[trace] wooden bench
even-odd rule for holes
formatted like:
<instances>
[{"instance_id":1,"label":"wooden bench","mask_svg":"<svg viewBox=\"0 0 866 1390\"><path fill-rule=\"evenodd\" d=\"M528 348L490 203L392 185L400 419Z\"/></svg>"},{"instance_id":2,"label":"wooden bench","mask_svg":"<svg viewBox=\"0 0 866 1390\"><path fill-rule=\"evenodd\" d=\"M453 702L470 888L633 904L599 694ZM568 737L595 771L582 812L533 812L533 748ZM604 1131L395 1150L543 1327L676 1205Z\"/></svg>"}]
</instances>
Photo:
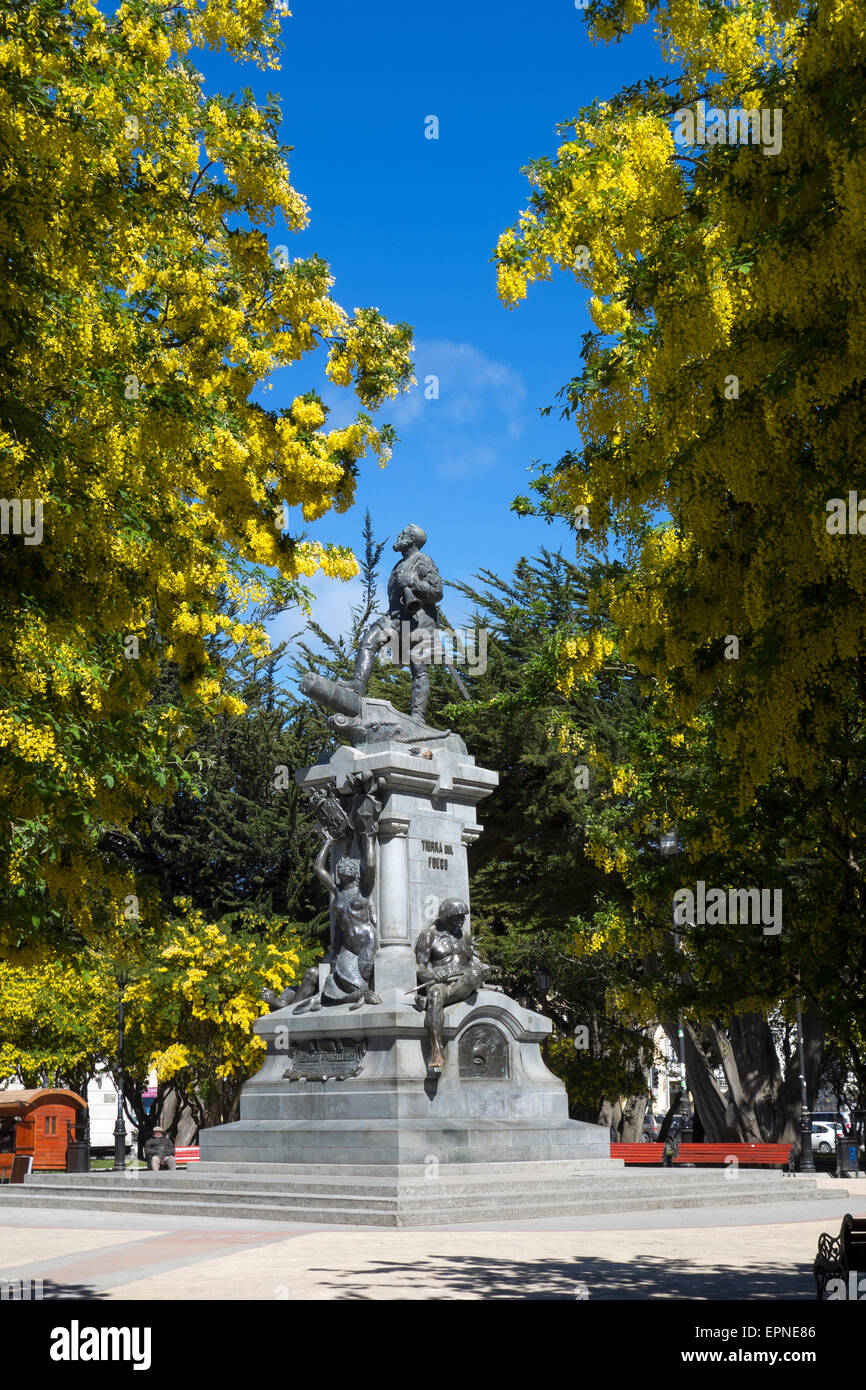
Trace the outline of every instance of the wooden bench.
<instances>
[{"instance_id":1,"label":"wooden bench","mask_svg":"<svg viewBox=\"0 0 866 1390\"><path fill-rule=\"evenodd\" d=\"M197 1163L200 1159L200 1150L198 1146L180 1146L175 1149L175 1158L177 1166L187 1166L192 1163Z\"/></svg>"},{"instance_id":2,"label":"wooden bench","mask_svg":"<svg viewBox=\"0 0 866 1390\"><path fill-rule=\"evenodd\" d=\"M32 1170L33 1155L11 1154L1 1154L0 1159L0 1182L22 1183Z\"/></svg>"},{"instance_id":3,"label":"wooden bench","mask_svg":"<svg viewBox=\"0 0 866 1390\"><path fill-rule=\"evenodd\" d=\"M703 1144L681 1144L675 1162L690 1164L725 1166L730 1158L734 1157L740 1166L785 1167L789 1160L794 1146L789 1143L707 1143Z\"/></svg>"},{"instance_id":4,"label":"wooden bench","mask_svg":"<svg viewBox=\"0 0 866 1390\"><path fill-rule=\"evenodd\" d=\"M610 1154L612 1158L622 1159L626 1165L649 1165L660 1166L664 1147L662 1143L628 1143L610 1142Z\"/></svg>"},{"instance_id":5,"label":"wooden bench","mask_svg":"<svg viewBox=\"0 0 866 1390\"><path fill-rule=\"evenodd\" d=\"M858 1300L857 1273L866 1272L866 1217L856 1218L847 1212L843 1218L839 1236L834 1238L827 1233L822 1233L819 1238L818 1253L812 1268L816 1283L816 1300L824 1300L830 1280L840 1281L844 1292L834 1289L829 1298L835 1300Z\"/></svg>"},{"instance_id":6,"label":"wooden bench","mask_svg":"<svg viewBox=\"0 0 866 1390\"><path fill-rule=\"evenodd\" d=\"M784 1167L788 1163L793 1145L784 1143L687 1143L680 1144L674 1165L727 1166L728 1160L733 1157L742 1166ZM661 1165L664 1148L662 1143L610 1143L610 1157L622 1159L626 1165Z\"/></svg>"}]
</instances>

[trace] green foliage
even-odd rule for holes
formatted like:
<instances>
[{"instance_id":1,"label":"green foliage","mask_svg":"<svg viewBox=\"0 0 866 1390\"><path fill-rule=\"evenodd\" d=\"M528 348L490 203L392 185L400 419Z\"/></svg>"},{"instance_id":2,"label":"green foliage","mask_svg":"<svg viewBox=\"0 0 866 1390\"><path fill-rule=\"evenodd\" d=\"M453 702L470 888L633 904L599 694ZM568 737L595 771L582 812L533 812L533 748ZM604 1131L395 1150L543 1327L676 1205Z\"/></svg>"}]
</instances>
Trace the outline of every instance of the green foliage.
<instances>
[{"instance_id":1,"label":"green foliage","mask_svg":"<svg viewBox=\"0 0 866 1390\"><path fill-rule=\"evenodd\" d=\"M580 566L545 550L534 560L521 559L509 581L485 570L478 577L482 586L455 585L475 606L472 625L488 630L488 670L474 681L475 702L446 706L442 715L460 732L478 762L500 772L499 790L482 807L484 834L470 850L473 929L487 958L499 967L502 985L512 994L529 993L534 1006L551 1017L563 1040L550 1050L550 1065L568 1080L573 1109L594 1121L603 1095L631 1094L646 1019L628 1013L619 1002L620 989L636 980L642 964L625 939L616 956L593 948L605 921L629 915L630 896L619 873L598 867L588 856L584 822L596 791L580 787L579 759L560 736L566 718L616 744L636 718L642 698L632 675L613 664L600 691L576 690L567 701L556 688L557 654L563 632L587 630L592 619L587 609L587 581L602 562L592 558ZM573 1029L586 1026L592 1038L592 1062L582 1061L573 1048ZM542 966L549 970L553 979L547 996L541 994L534 973Z\"/></svg>"},{"instance_id":2,"label":"green foliage","mask_svg":"<svg viewBox=\"0 0 866 1390\"><path fill-rule=\"evenodd\" d=\"M199 723L193 748L196 776L168 802L151 806L126 834L115 830L106 837L106 845L136 873L138 881L156 891L168 911L176 898L186 898L210 920L225 920L245 910L253 910L266 920L271 914L309 925L313 935L322 928L327 915L309 868L315 845L315 825L294 776L297 769L315 761L322 749L322 722L313 706L285 689L279 674L288 643L282 642L265 654L253 653L224 634L210 638L211 659L222 670L224 689L234 697L243 713L225 713ZM278 605L264 604L255 609L255 621L263 624L283 611ZM221 608L228 618L236 619L239 605L223 594ZM176 676L170 668L163 681L169 689Z\"/></svg>"}]
</instances>

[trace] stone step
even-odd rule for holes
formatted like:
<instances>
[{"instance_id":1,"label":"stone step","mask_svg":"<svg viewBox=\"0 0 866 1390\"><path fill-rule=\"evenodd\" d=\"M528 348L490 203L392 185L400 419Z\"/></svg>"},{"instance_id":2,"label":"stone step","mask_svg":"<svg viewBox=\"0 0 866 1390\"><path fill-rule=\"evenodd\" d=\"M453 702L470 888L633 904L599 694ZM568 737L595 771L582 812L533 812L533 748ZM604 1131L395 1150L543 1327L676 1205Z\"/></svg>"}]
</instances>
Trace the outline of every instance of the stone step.
<instances>
[{"instance_id":1,"label":"stone step","mask_svg":"<svg viewBox=\"0 0 866 1390\"><path fill-rule=\"evenodd\" d=\"M127 1212L155 1216L196 1217L334 1224L395 1226L399 1224L397 1208L352 1207L278 1206L270 1204L233 1205L224 1201L191 1201L182 1205L157 1197L118 1197L105 1200L93 1194L83 1195L68 1193L60 1195L50 1192L29 1196L22 1191L13 1196L0 1195L0 1205L19 1208L37 1206L41 1208L80 1211Z\"/></svg>"},{"instance_id":2,"label":"stone step","mask_svg":"<svg viewBox=\"0 0 866 1390\"><path fill-rule=\"evenodd\" d=\"M344 1186L294 1183L280 1188L254 1187L221 1188L164 1183L157 1186L130 1184L111 1190L85 1184L40 1184L31 1188L33 1205L48 1197L91 1197L107 1206L128 1200L156 1201L183 1210L192 1202L222 1202L250 1207L265 1204L281 1208L313 1204L322 1207L369 1207L384 1210L392 1207L459 1208L469 1211L499 1204L561 1202L617 1202L679 1208L688 1201L714 1200L769 1200L769 1189L742 1183L732 1192L730 1183L725 1187L690 1186L678 1183L676 1188L588 1188L567 1184L508 1187L481 1183L442 1187L438 1183L425 1187L366 1187L351 1183ZM799 1194L771 1193L779 1201L809 1201L809 1192L798 1183Z\"/></svg>"},{"instance_id":3,"label":"stone step","mask_svg":"<svg viewBox=\"0 0 866 1390\"><path fill-rule=\"evenodd\" d=\"M355 1163L344 1165L316 1163L290 1163L220 1162L203 1160L186 1171L209 1176L232 1176L240 1174L261 1178L263 1171L270 1177L304 1177L309 1175L327 1178L342 1172L360 1178L425 1178L425 1164L375 1164ZM603 1157L594 1159L569 1159L484 1163L484 1174L491 1176L528 1177L573 1176L586 1173L625 1171L624 1161ZM439 1177L474 1177L478 1175L478 1165L474 1163L439 1163Z\"/></svg>"},{"instance_id":4,"label":"stone step","mask_svg":"<svg viewBox=\"0 0 866 1390\"><path fill-rule=\"evenodd\" d=\"M242 1201L271 1200L279 1202L312 1195L367 1201L375 1197L389 1199L405 1196L413 1201L481 1201L491 1198L549 1197L556 1198L622 1196L654 1198L662 1195L668 1204L676 1203L687 1194L720 1191L780 1192L787 1200L794 1189L807 1193L816 1184L784 1179L777 1174L739 1173L736 1179L726 1179L722 1173L690 1170L633 1175L622 1170L606 1175L515 1178L482 1173L426 1180L415 1175L400 1181L348 1175L307 1175L286 1180L266 1175L240 1175L214 1178L192 1173L141 1173L135 1177L111 1173L83 1175L33 1174L26 1183L28 1192L95 1192L109 1200L122 1195L158 1195L168 1201L184 1202L204 1198L235 1197Z\"/></svg>"},{"instance_id":5,"label":"stone step","mask_svg":"<svg viewBox=\"0 0 866 1390\"><path fill-rule=\"evenodd\" d=\"M824 1195L808 1179L791 1182L774 1173L742 1175L731 1181L718 1172L677 1170L637 1175L619 1169L603 1179L594 1177L516 1182L476 1173L473 1178L434 1183L339 1179L324 1183L316 1177L276 1183L268 1178L203 1179L191 1174L144 1174L139 1178L126 1178L121 1174L72 1175L38 1174L21 1186L0 1187L0 1203L14 1207L31 1206L79 1210L126 1211L157 1215L207 1216L336 1224L434 1225L687 1208L722 1207L780 1201L822 1200Z\"/></svg>"},{"instance_id":6,"label":"stone step","mask_svg":"<svg viewBox=\"0 0 866 1390\"><path fill-rule=\"evenodd\" d=\"M231 1194L178 1202L161 1195L60 1191L40 1186L5 1187L0 1202L9 1207L37 1206L53 1209L131 1212L156 1216L213 1217L236 1219L351 1225L406 1226L446 1225L486 1221L516 1221L653 1210L690 1209L762 1204L773 1198L765 1189L733 1192L729 1183L727 1192L720 1187L711 1191L670 1193L657 1192L649 1201L645 1195L610 1194L607 1198L573 1193L567 1197L533 1194L503 1200L499 1194L490 1194L487 1201L458 1206L451 1202L427 1203L393 1200L384 1203L329 1201L312 1192L307 1198L287 1193L288 1200L279 1203L262 1199L266 1194L254 1194L260 1200L241 1203ZM797 1195L789 1194L787 1200L820 1199L821 1194L805 1190L805 1184L796 1183Z\"/></svg>"}]
</instances>

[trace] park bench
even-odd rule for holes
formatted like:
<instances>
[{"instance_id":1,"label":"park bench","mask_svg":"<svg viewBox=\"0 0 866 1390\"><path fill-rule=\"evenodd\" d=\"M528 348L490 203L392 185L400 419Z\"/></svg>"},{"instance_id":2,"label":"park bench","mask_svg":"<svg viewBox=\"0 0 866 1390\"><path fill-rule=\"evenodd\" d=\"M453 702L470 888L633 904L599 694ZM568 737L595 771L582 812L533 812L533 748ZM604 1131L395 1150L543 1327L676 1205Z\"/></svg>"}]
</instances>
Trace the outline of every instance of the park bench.
<instances>
[{"instance_id":1,"label":"park bench","mask_svg":"<svg viewBox=\"0 0 866 1390\"><path fill-rule=\"evenodd\" d=\"M785 1143L687 1143L680 1144L674 1165L726 1166L730 1158L735 1158L740 1166L784 1167L789 1161L793 1145ZM622 1159L626 1165L661 1165L665 1146L660 1143L611 1143L610 1148L611 1157Z\"/></svg>"},{"instance_id":2,"label":"park bench","mask_svg":"<svg viewBox=\"0 0 866 1390\"><path fill-rule=\"evenodd\" d=\"M628 1143L610 1142L610 1154L612 1158L622 1159L626 1165L649 1165L660 1166L664 1147L662 1143Z\"/></svg>"},{"instance_id":3,"label":"park bench","mask_svg":"<svg viewBox=\"0 0 866 1390\"><path fill-rule=\"evenodd\" d=\"M704 1143L700 1144L681 1144L676 1162L703 1165L725 1166L730 1158L734 1157L740 1166L784 1167L790 1159L793 1147L790 1143Z\"/></svg>"},{"instance_id":4,"label":"park bench","mask_svg":"<svg viewBox=\"0 0 866 1390\"><path fill-rule=\"evenodd\" d=\"M187 1166L190 1164L199 1162L200 1158L200 1151L199 1146L180 1146L175 1149L175 1158L177 1166Z\"/></svg>"},{"instance_id":5,"label":"park bench","mask_svg":"<svg viewBox=\"0 0 866 1390\"><path fill-rule=\"evenodd\" d=\"M0 1159L0 1182L22 1183L32 1170L33 1155L11 1154L1 1154Z\"/></svg>"},{"instance_id":6,"label":"park bench","mask_svg":"<svg viewBox=\"0 0 866 1390\"><path fill-rule=\"evenodd\" d=\"M832 1280L840 1280L844 1293L841 1298L854 1301L858 1299L858 1273L866 1271L866 1217L854 1217L849 1213L845 1213L838 1238L825 1233L820 1234L817 1255L813 1265L813 1271L816 1282L816 1298L820 1301L824 1299L827 1292L828 1283ZM831 1296L835 1299L840 1296L838 1288Z\"/></svg>"}]
</instances>

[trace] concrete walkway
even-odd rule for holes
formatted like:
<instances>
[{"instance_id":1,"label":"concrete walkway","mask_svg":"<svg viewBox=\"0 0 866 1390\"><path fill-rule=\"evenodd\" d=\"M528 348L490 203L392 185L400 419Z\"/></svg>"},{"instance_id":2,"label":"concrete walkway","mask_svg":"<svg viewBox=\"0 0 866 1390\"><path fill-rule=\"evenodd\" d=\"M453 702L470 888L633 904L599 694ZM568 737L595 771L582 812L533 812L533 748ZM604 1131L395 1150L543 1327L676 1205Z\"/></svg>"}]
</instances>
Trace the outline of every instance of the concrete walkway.
<instances>
[{"instance_id":1,"label":"concrete walkway","mask_svg":"<svg viewBox=\"0 0 866 1390\"><path fill-rule=\"evenodd\" d=\"M821 1230L837 1233L844 1211L866 1216L866 1181L844 1185L827 1178L828 1196L822 1203L777 1203L749 1208L670 1211L403 1231L176 1217L155 1219L128 1213L73 1212L43 1208L0 1210L0 1280L42 1279L45 1298L117 1300L281 1300L668 1299L815 1299L811 1267Z\"/></svg>"}]
</instances>

